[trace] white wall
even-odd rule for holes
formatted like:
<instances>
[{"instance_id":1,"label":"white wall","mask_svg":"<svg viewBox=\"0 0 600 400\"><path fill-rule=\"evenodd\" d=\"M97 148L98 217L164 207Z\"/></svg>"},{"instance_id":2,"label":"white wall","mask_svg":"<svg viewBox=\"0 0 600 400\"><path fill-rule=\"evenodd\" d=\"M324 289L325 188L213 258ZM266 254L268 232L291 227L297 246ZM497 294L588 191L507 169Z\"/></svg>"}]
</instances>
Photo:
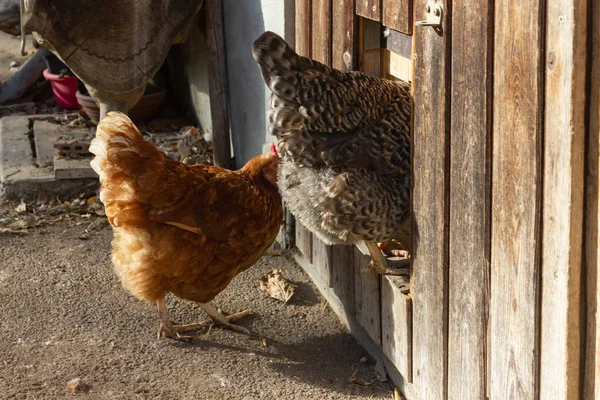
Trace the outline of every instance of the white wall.
<instances>
[{"instance_id":1,"label":"white wall","mask_svg":"<svg viewBox=\"0 0 600 400\"><path fill-rule=\"evenodd\" d=\"M281 35L294 47L294 18L295 0L224 0L223 5L227 74L229 89L231 128L231 140L237 167L241 167L251 158L268 150L272 137L267 131L268 118L266 117L270 93L265 86L256 63L252 56L252 44L264 31L271 30ZM181 64L173 66L177 71L177 91L182 93L182 101L192 112L205 132L212 134L209 94L209 78L207 68L207 59L206 38L197 26L193 26L185 43L176 49L174 60L180 60Z\"/></svg>"},{"instance_id":2,"label":"white wall","mask_svg":"<svg viewBox=\"0 0 600 400\"><path fill-rule=\"evenodd\" d=\"M252 157L268 150L272 137L267 131L267 112L270 93L264 84L257 65L252 56L252 45L255 39L268 29L279 34L294 47L294 0L223 0L224 14L226 56L228 75L232 139L237 168L241 166Z\"/></svg>"}]
</instances>

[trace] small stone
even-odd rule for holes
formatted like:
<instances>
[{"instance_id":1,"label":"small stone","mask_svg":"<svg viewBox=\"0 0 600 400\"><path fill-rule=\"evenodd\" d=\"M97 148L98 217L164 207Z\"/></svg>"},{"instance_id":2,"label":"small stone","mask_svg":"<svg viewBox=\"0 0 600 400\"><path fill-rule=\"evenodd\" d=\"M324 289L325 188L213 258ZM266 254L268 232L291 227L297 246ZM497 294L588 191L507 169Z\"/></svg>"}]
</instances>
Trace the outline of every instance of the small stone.
<instances>
[{"instance_id":1,"label":"small stone","mask_svg":"<svg viewBox=\"0 0 600 400\"><path fill-rule=\"evenodd\" d=\"M364 356L360 358L359 362L362 364L366 364L368 360L369 359L365 356Z\"/></svg>"},{"instance_id":2,"label":"small stone","mask_svg":"<svg viewBox=\"0 0 600 400\"><path fill-rule=\"evenodd\" d=\"M12 61L10 64L10 66L11 68L16 67L17 67L21 64L20 63L16 61Z\"/></svg>"},{"instance_id":3,"label":"small stone","mask_svg":"<svg viewBox=\"0 0 600 400\"><path fill-rule=\"evenodd\" d=\"M73 393L75 394L85 390L86 385L82 382L81 378L74 378L67 382L66 387L68 389Z\"/></svg>"}]
</instances>

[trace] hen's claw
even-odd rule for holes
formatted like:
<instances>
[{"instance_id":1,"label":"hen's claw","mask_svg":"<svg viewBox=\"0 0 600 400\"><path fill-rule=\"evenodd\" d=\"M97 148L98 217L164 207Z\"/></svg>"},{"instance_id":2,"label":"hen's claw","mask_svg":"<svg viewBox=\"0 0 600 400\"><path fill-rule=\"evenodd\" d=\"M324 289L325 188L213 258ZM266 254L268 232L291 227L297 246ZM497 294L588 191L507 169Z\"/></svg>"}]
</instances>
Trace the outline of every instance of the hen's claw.
<instances>
[{"instance_id":1,"label":"hen's claw","mask_svg":"<svg viewBox=\"0 0 600 400\"><path fill-rule=\"evenodd\" d=\"M399 269L386 267L388 265L381 265L373 261L371 261L367 267L362 272L367 272L374 269L376 273L380 274L397 276L402 275L410 275L409 269L403 268ZM407 259L407 264L409 261Z\"/></svg>"},{"instance_id":2,"label":"hen's claw","mask_svg":"<svg viewBox=\"0 0 600 400\"><path fill-rule=\"evenodd\" d=\"M253 314L253 310L247 310L240 312L227 316L225 316L212 306L207 303L203 303L199 305L207 312L214 322L219 324L229 329L240 332L246 334L250 334L250 332L247 328L230 323L229 321L234 321L249 315Z\"/></svg>"},{"instance_id":3,"label":"hen's claw","mask_svg":"<svg viewBox=\"0 0 600 400\"><path fill-rule=\"evenodd\" d=\"M373 242L368 242L364 241L371 255L371 261L368 267L362 271L367 272L374 268L376 273L380 274L391 275L410 275L410 270L403 268L401 269L388 267L387 259L385 258L383 254L380 246ZM406 265L410 263L410 259L406 259L398 262L398 264L402 266Z\"/></svg>"},{"instance_id":4,"label":"hen's claw","mask_svg":"<svg viewBox=\"0 0 600 400\"><path fill-rule=\"evenodd\" d=\"M170 338L175 340L186 341L192 340L193 338L192 336L182 335L179 333L178 326L175 326L170 323L161 322L159 329L157 333L157 339Z\"/></svg>"}]
</instances>

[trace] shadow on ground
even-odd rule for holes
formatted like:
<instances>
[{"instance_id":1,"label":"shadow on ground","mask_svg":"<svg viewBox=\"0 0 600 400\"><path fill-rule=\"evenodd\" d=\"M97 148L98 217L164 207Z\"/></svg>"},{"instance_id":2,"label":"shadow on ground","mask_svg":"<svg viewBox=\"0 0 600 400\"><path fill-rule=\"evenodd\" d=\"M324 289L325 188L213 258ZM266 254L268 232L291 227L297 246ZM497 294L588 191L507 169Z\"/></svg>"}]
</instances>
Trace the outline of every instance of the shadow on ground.
<instances>
[{"instance_id":1,"label":"shadow on ground","mask_svg":"<svg viewBox=\"0 0 600 400\"><path fill-rule=\"evenodd\" d=\"M3 302L0 312L0 351L3 355L0 364L0 399L29 398L64 399L69 394L65 386L70 379L79 378L87 387L86 399L278 399L388 399L391 395L389 384L376 381L373 364L359 362L367 354L344 329L299 267L287 258L266 256L254 267L240 276L213 302L227 314L251 307L257 315L239 322L252 330L253 335L247 336L215 327L200 333L198 339L191 343L180 343L170 340L155 340L158 317L154 306L140 302L121 289L110 264L111 229L98 221L85 220L78 222L61 222L22 236L0 235L0 292ZM258 278L273 268L280 268L287 278L299 285L296 297L287 305L268 297L259 290ZM194 303L171 298L167 302L174 320L185 323L208 319Z\"/></svg>"}]
</instances>

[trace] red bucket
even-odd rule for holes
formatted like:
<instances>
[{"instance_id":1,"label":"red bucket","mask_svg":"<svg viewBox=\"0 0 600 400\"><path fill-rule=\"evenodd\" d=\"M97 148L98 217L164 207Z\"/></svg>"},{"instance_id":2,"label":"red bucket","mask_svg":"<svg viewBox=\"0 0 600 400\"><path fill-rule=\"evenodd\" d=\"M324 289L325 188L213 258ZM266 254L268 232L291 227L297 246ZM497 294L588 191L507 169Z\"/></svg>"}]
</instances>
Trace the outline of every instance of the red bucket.
<instances>
[{"instance_id":1,"label":"red bucket","mask_svg":"<svg viewBox=\"0 0 600 400\"><path fill-rule=\"evenodd\" d=\"M57 75L50 73L48 69L43 71L44 76L50 83L58 106L64 109L75 110L81 107L78 102L76 97L78 77L74 76L67 76L62 78Z\"/></svg>"}]
</instances>

